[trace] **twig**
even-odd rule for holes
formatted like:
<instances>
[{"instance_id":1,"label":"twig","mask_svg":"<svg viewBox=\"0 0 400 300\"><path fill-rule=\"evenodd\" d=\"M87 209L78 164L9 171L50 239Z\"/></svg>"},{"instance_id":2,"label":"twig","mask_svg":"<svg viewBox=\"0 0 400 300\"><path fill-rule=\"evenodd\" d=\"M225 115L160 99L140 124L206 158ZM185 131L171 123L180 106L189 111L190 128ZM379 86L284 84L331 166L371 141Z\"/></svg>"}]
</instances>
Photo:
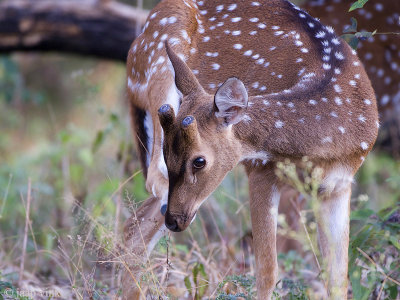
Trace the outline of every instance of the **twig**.
<instances>
[{"instance_id":1,"label":"twig","mask_svg":"<svg viewBox=\"0 0 400 300\"><path fill-rule=\"evenodd\" d=\"M383 291L384 286L387 280L387 277L385 277L383 281L378 294L377 299L378 300L381 298L381 295Z\"/></svg>"},{"instance_id":2,"label":"twig","mask_svg":"<svg viewBox=\"0 0 400 300\"><path fill-rule=\"evenodd\" d=\"M22 282L23 277L25 258L27 244L27 240L29 227L30 219L29 217L31 200L31 181L29 177L28 181L28 185L27 204L26 209L25 213L26 213L25 223L24 236L22 249L22 253L20 265L19 278L18 283L20 287Z\"/></svg>"},{"instance_id":3,"label":"twig","mask_svg":"<svg viewBox=\"0 0 400 300\"><path fill-rule=\"evenodd\" d=\"M378 34L383 35L389 35L391 34L396 35L400 35L400 32L377 32L373 35L380 35Z\"/></svg>"},{"instance_id":4,"label":"twig","mask_svg":"<svg viewBox=\"0 0 400 300\"><path fill-rule=\"evenodd\" d=\"M379 300L383 291L384 286L389 276L397 270L392 270L384 279L381 286L377 299L378 300Z\"/></svg>"},{"instance_id":5,"label":"twig","mask_svg":"<svg viewBox=\"0 0 400 300\"><path fill-rule=\"evenodd\" d=\"M120 217L121 207L121 194L119 193L116 198L115 200L116 202L116 209L114 227L114 245L116 244L119 239L118 238L119 221ZM114 263L112 264L112 268L111 277L112 275L111 282L111 286L112 290L115 286L116 268L117 267L116 263Z\"/></svg>"}]
</instances>

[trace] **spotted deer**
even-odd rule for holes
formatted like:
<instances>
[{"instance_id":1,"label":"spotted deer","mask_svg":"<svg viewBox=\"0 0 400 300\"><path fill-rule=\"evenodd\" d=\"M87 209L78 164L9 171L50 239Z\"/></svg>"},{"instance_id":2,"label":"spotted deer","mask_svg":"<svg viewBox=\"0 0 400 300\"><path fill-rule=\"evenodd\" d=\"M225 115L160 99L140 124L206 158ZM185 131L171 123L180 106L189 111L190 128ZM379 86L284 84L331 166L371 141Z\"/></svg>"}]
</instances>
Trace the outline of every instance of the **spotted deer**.
<instances>
[{"instance_id":1,"label":"spotted deer","mask_svg":"<svg viewBox=\"0 0 400 300\"><path fill-rule=\"evenodd\" d=\"M142 34L134 41L128 54L127 75L127 88L140 155L146 179L146 188L153 196L141 211L142 219L131 218L126 222L125 235L127 246L137 252L150 252L156 241L167 229L177 232L186 229L194 218L199 207L215 189L230 170L239 164L244 165L249 179L250 206L254 244L258 299L270 299L278 277L276 245L277 213L281 192L287 184L276 176L277 163L287 159L301 167L302 158L307 157L322 173L317 216L319 242L327 275L327 284L331 299L345 299L347 295L347 257L349 234L349 204L353 177L375 142L379 126L375 96L367 75L355 52L336 35L332 27L327 27L296 6L285 0L242 1L238 2L220 1L164 0L153 9L148 18ZM124 274L125 299L139 297L138 285L133 283L131 274ZM136 249L137 241L130 233L138 223L148 248Z\"/></svg>"},{"instance_id":2,"label":"spotted deer","mask_svg":"<svg viewBox=\"0 0 400 300\"><path fill-rule=\"evenodd\" d=\"M392 33L400 33L400 1L384 0L369 0L362 9L358 9L352 12L348 12L351 2L344 0L309 0L301 6L312 15L321 19L323 23L334 27L337 32L342 32L350 23L350 18L355 17L358 22L358 30L372 32L377 29L379 34L365 40L359 42L357 53L364 65L376 94L380 119L384 130L379 143L386 149L390 151L396 158L400 158L400 40L398 35Z\"/></svg>"}]
</instances>

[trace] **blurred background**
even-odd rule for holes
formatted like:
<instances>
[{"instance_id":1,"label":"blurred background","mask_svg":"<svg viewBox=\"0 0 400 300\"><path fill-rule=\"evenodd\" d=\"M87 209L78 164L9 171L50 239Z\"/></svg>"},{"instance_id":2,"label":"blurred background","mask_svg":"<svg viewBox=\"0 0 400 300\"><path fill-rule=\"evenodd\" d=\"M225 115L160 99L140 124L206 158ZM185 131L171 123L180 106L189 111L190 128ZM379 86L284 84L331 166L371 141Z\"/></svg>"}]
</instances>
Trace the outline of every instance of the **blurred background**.
<instances>
[{"instance_id":1,"label":"blurred background","mask_svg":"<svg viewBox=\"0 0 400 300\"><path fill-rule=\"evenodd\" d=\"M4 1L0 3L0 300L6 290L14 290L13 299L27 299L17 291L36 291L35 295L25 295L32 299L42 299L38 292L55 291L52 295L67 299L115 299L121 295L119 252L124 220L148 197L133 141L125 89L125 54L131 42L139 33L149 11L158 1L45 1ZM369 0L363 8L347 13L353 1L296 1L312 15L333 26L353 47L357 47L377 93L380 109L382 128L377 146L364 163L353 186L349 275L352 285L348 295L355 299L399 299L400 203L400 141L399 137L400 93L399 69L400 65L400 4L391 0L379 1ZM149 262L143 262L143 287L154 299L168 295L171 299L251 299L255 298L254 262L251 255L251 231L246 176L239 166L228 176L210 199L204 203L195 221L186 232L169 235L161 240ZM284 214L279 217L279 234L299 242L301 246L279 255L280 278L275 295L277 299L319 299L324 292L324 284L316 265L312 247L316 248L316 225L311 208L307 206L300 212L302 225L294 232ZM357 19L357 25L351 22L350 17Z\"/></svg>"}]
</instances>

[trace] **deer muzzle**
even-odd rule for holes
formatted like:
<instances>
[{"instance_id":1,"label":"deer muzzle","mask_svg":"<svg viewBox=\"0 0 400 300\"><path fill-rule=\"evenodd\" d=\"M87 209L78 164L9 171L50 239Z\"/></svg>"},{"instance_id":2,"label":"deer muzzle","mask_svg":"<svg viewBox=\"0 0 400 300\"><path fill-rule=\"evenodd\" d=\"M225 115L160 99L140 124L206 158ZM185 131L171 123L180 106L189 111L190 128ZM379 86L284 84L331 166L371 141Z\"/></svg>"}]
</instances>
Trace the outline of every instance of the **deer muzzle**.
<instances>
[{"instance_id":1,"label":"deer muzzle","mask_svg":"<svg viewBox=\"0 0 400 300\"><path fill-rule=\"evenodd\" d=\"M189 216L190 215L181 215L173 214L168 211L167 211L165 215L165 224L168 229L174 232L180 232L185 230L191 223L196 213L193 214Z\"/></svg>"}]
</instances>

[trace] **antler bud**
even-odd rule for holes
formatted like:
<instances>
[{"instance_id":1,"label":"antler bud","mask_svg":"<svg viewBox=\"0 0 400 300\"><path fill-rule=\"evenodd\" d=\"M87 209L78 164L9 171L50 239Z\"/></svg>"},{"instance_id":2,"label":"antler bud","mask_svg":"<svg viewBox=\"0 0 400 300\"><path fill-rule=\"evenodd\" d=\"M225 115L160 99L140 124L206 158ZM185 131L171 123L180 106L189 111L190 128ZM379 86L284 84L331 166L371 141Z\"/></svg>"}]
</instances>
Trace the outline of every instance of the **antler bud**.
<instances>
[{"instance_id":1,"label":"antler bud","mask_svg":"<svg viewBox=\"0 0 400 300\"><path fill-rule=\"evenodd\" d=\"M186 142L190 144L198 140L199 136L196 119L192 116L186 116L182 121L181 123L182 135Z\"/></svg>"},{"instance_id":2,"label":"antler bud","mask_svg":"<svg viewBox=\"0 0 400 300\"><path fill-rule=\"evenodd\" d=\"M160 123L165 133L167 133L171 127L174 123L175 119L175 116L174 111L171 105L167 104L163 104L159 109L158 112Z\"/></svg>"}]
</instances>

